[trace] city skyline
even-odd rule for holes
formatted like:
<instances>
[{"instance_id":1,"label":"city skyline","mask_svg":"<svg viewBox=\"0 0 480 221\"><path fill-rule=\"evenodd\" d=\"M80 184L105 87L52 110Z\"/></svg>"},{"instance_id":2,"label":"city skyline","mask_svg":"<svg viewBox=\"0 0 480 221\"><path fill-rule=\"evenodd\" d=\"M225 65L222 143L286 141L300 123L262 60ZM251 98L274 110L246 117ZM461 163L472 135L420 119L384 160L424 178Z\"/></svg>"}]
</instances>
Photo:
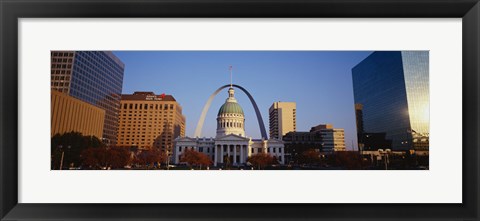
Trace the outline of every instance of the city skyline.
<instances>
[{"instance_id":1,"label":"city skyline","mask_svg":"<svg viewBox=\"0 0 480 221\"><path fill-rule=\"evenodd\" d=\"M293 102L297 103L297 131L309 131L311 127L321 124L333 124L335 128L345 128L345 142L348 150L357 149L355 114L351 69L369 55L370 51L347 52L343 51L201 51L171 51L153 52L113 51L125 64L125 70L122 94L130 94L136 91L151 91L157 94L171 94L183 108L183 113L186 117L186 136L192 137L203 107L209 96L219 87L230 83L229 65L233 65L233 83L243 86L251 93L258 105L264 122L268 125L268 109L273 103L278 101ZM247 136L254 138L260 138L260 132L254 111L247 96L240 92L236 94L239 104L245 109L245 131ZM224 101L227 94L226 88L213 101L205 121L202 137L215 137L216 123L216 112Z\"/></svg>"}]
</instances>

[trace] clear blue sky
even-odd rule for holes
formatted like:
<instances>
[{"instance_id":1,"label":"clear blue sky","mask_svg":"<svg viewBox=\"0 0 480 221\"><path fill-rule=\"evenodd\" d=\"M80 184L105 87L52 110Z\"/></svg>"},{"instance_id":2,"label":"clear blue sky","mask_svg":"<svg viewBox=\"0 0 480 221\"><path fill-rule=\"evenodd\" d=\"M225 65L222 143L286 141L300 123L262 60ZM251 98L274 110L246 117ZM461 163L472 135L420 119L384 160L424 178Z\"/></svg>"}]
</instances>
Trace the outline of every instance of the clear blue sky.
<instances>
[{"instance_id":1,"label":"clear blue sky","mask_svg":"<svg viewBox=\"0 0 480 221\"><path fill-rule=\"evenodd\" d=\"M351 150L352 140L356 149L356 132L351 68L368 56L371 51L357 51L353 52L341 51L336 52L332 51L116 51L114 52L125 64L125 73L123 83L123 94L130 94L136 91L151 91L157 94L165 93L173 95L183 108L183 113L186 117L186 136L193 136L198 121L204 105L211 94L221 86L230 83L229 65L233 65L233 83L243 86L251 93L258 105L268 132L268 110L274 101L296 102L297 108L297 131L309 131L312 126L329 123L333 124L335 128L344 128L347 148ZM247 96L237 89L236 94L237 100L243 108L246 116L246 135L253 138L260 138L260 132L254 110ZM204 124L202 136L214 137L216 128L216 113L227 97L227 88L217 95L211 106Z\"/></svg>"}]
</instances>

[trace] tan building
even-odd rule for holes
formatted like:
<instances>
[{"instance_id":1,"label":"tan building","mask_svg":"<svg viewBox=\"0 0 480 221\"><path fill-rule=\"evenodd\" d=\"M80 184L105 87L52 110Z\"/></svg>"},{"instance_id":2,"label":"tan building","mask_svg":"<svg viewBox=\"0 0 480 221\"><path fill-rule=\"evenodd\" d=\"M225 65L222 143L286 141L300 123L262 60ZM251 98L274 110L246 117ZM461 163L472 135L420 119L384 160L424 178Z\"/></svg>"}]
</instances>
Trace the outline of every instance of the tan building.
<instances>
[{"instance_id":1,"label":"tan building","mask_svg":"<svg viewBox=\"0 0 480 221\"><path fill-rule=\"evenodd\" d=\"M270 139L276 139L281 140L283 136L289 132L296 131L296 102L274 102L269 109L269 117Z\"/></svg>"},{"instance_id":2,"label":"tan building","mask_svg":"<svg viewBox=\"0 0 480 221\"><path fill-rule=\"evenodd\" d=\"M60 92L56 90L51 90L51 134L52 138L56 134L61 134L74 131L82 133L83 135L94 136L100 139L102 138L105 114L105 110L94 106L90 104L70 96L65 93Z\"/></svg>"},{"instance_id":3,"label":"tan building","mask_svg":"<svg viewBox=\"0 0 480 221\"><path fill-rule=\"evenodd\" d=\"M345 140L344 129L337 128L333 128L333 125L329 124L322 124L311 128L310 132L320 132L322 140L323 147L323 151L345 151L346 149Z\"/></svg>"},{"instance_id":4,"label":"tan building","mask_svg":"<svg viewBox=\"0 0 480 221\"><path fill-rule=\"evenodd\" d=\"M185 137L185 117L182 113L182 108L171 95L156 95L152 92L134 92L134 94L125 94L121 96L121 102L119 116L119 126L117 140L117 146L137 147L141 149L159 148L162 152L168 149L170 154L172 153L173 144L173 140L180 136Z\"/></svg>"}]
</instances>

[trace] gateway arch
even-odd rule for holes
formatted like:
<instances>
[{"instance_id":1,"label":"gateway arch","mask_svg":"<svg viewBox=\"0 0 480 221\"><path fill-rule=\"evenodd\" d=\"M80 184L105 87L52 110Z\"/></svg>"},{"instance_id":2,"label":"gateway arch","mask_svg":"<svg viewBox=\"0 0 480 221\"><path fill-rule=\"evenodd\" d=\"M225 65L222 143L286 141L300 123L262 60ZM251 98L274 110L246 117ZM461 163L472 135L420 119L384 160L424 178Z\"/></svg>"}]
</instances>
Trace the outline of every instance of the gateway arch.
<instances>
[{"instance_id":1,"label":"gateway arch","mask_svg":"<svg viewBox=\"0 0 480 221\"><path fill-rule=\"evenodd\" d=\"M254 99L248 91L239 85L233 84L232 85L228 84L220 87L210 96L203 109L194 134L194 137L201 137L201 134L205 118L213 100L218 93L223 89L231 86L237 88L241 90L247 95L251 102L253 106L256 113L257 118L262 138L267 139L268 139L264 123L257 105Z\"/></svg>"}]
</instances>

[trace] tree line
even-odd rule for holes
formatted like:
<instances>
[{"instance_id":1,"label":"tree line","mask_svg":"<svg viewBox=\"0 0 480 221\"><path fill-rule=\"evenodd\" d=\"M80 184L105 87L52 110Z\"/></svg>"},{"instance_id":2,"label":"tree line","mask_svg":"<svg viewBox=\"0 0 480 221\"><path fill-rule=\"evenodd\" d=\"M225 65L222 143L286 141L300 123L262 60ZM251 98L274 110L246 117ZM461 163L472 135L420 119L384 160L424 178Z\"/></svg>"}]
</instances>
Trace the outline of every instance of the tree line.
<instances>
[{"instance_id":1,"label":"tree line","mask_svg":"<svg viewBox=\"0 0 480 221\"><path fill-rule=\"evenodd\" d=\"M140 165L145 168L153 168L164 162L167 158L165 153L159 150L154 148L150 150L139 150L135 148L120 147L107 145L95 136L84 136L78 132L71 132L67 133L54 135L51 139L51 169L53 170L74 168L87 169L121 169L131 165Z\"/></svg>"}]
</instances>

